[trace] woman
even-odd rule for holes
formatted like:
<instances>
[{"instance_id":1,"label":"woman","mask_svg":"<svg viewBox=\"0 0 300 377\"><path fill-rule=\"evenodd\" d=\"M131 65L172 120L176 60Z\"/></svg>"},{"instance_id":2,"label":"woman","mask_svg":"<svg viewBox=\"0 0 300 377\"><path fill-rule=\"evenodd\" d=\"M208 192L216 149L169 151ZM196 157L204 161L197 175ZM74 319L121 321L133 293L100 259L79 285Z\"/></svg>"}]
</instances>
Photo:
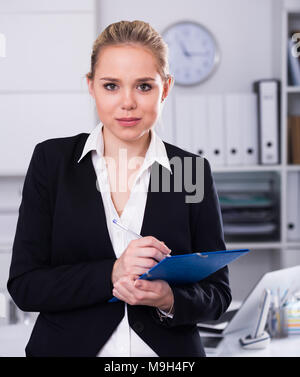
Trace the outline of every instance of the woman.
<instances>
[{"instance_id":1,"label":"woman","mask_svg":"<svg viewBox=\"0 0 300 377\"><path fill-rule=\"evenodd\" d=\"M172 287L164 281L143 281L136 278L171 253L177 254L225 249L219 204L208 161L161 140L154 131L155 124L159 118L163 104L172 86L174 80L168 72L167 47L159 34L147 23L140 21L121 21L108 26L95 41L91 59L91 69L87 77L89 91L95 101L100 123L89 135L85 133L70 137L46 140L35 147L25 180L14 245L8 287L9 292L21 310L40 312L26 348L26 356L205 356L196 323L218 318L227 308L231 300L227 266L198 283ZM203 184L205 193L201 201L188 201L186 185L180 190L173 190L190 172L192 181L198 175L196 160L204 162ZM169 178L169 190L153 190L152 182L163 177ZM111 221L115 218L142 237L138 239L120 229ZM193 164L186 168L186 159L192 160ZM114 296L118 298L118 302L108 302ZM172 160L179 166L171 168Z\"/></svg>"}]
</instances>

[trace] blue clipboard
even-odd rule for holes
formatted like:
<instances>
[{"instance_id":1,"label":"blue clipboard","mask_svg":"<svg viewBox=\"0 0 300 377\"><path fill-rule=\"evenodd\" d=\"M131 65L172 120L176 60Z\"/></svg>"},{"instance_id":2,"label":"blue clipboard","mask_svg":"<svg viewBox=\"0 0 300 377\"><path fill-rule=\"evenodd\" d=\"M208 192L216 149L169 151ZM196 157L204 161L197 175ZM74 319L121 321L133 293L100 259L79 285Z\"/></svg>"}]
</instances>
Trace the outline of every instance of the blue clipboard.
<instances>
[{"instance_id":1,"label":"blue clipboard","mask_svg":"<svg viewBox=\"0 0 300 377\"><path fill-rule=\"evenodd\" d=\"M167 281L171 285L179 285L183 284L194 283L203 279L227 265L241 256L246 254L251 251L248 249L239 249L235 250L227 250L197 253L176 255L164 258L163 260L158 263L147 272L140 276L139 279L150 280L158 280L158 279ZM108 301L111 302L116 302L120 300L114 297Z\"/></svg>"}]
</instances>

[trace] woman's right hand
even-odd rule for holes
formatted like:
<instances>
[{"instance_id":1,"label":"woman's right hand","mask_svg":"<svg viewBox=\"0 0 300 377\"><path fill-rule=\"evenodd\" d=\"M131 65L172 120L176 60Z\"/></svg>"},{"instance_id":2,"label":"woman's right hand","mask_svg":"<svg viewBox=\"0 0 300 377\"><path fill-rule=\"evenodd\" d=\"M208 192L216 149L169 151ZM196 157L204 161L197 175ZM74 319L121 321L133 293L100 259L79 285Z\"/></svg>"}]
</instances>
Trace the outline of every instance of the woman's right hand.
<instances>
[{"instance_id":1,"label":"woman's right hand","mask_svg":"<svg viewBox=\"0 0 300 377\"><path fill-rule=\"evenodd\" d=\"M133 240L130 242L125 250L122 254L116 261L113 267L112 274L112 283L115 284L115 282L124 276L133 275L141 275L146 272L160 261L170 254L171 250L161 241L152 236L147 236L139 239Z\"/></svg>"}]
</instances>

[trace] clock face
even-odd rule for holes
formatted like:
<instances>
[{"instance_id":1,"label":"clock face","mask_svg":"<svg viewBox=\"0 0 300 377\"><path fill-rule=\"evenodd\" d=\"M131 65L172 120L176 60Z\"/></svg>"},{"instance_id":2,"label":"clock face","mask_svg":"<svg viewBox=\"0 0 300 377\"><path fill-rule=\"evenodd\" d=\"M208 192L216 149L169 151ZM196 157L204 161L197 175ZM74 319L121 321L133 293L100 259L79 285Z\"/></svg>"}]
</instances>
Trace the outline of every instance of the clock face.
<instances>
[{"instance_id":1,"label":"clock face","mask_svg":"<svg viewBox=\"0 0 300 377\"><path fill-rule=\"evenodd\" d=\"M162 35L169 48L169 58L170 70L175 79L175 84L184 85L194 85L204 81L214 72L219 62L219 52L216 41L211 33L203 26L194 22L186 21L184 22L176 23L165 30Z\"/></svg>"}]
</instances>

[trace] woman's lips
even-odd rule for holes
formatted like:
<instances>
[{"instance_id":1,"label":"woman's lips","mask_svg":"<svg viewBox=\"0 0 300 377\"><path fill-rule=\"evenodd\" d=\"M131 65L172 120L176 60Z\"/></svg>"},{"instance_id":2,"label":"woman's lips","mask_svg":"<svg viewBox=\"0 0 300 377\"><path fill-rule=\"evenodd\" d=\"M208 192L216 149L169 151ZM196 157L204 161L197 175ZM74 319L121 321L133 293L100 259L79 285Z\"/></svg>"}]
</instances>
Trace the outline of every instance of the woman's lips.
<instances>
[{"instance_id":1,"label":"woman's lips","mask_svg":"<svg viewBox=\"0 0 300 377\"><path fill-rule=\"evenodd\" d=\"M125 119L125 118L123 119L117 119L117 121L118 121L120 125L125 126L133 126L137 124L138 124L141 119L139 118L131 118Z\"/></svg>"}]
</instances>

